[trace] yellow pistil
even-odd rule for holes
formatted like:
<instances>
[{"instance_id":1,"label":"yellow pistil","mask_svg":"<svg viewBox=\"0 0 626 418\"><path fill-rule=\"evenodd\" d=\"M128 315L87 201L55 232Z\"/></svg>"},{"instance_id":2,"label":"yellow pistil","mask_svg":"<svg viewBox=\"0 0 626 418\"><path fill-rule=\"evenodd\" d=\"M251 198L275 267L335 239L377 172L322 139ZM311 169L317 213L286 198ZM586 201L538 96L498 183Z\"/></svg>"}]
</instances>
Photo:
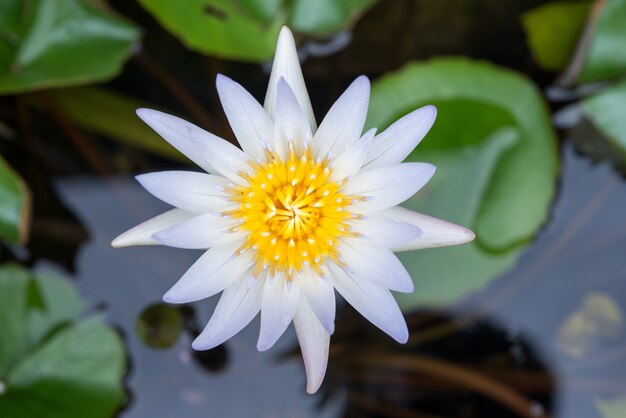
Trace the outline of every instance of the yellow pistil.
<instances>
[{"instance_id":1,"label":"yellow pistil","mask_svg":"<svg viewBox=\"0 0 626 418\"><path fill-rule=\"evenodd\" d=\"M310 266L319 277L324 276L321 267L326 259L330 259L342 265L337 248L338 238L345 236L354 236L345 220L357 217L344 210L354 198L340 193L341 183L328 181L331 170L327 160L315 161L309 145L299 155L290 142L288 159L284 162L275 151L266 150L266 162L252 164L254 175L242 174L249 184L230 189L231 199L238 203L238 208L227 214L243 221L238 228L249 232L248 237L237 253L249 250L255 251L253 273L256 277L265 269L272 277L282 272L288 280L292 280L295 272L300 272L306 266Z\"/></svg>"}]
</instances>

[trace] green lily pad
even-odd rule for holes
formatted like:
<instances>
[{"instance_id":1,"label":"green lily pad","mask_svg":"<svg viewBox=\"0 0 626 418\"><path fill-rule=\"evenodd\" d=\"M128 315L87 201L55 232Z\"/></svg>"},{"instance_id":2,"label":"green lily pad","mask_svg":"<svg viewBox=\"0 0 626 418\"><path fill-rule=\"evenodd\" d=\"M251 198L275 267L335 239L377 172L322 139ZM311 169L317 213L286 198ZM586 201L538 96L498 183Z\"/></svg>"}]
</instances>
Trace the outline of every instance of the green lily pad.
<instances>
[{"instance_id":1,"label":"green lily pad","mask_svg":"<svg viewBox=\"0 0 626 418\"><path fill-rule=\"evenodd\" d=\"M626 79L619 83L596 94L582 101L582 108L585 116L589 118L600 132L621 152L626 162L626 120L624 117L624 109L626 109Z\"/></svg>"},{"instance_id":2,"label":"green lily pad","mask_svg":"<svg viewBox=\"0 0 626 418\"><path fill-rule=\"evenodd\" d=\"M282 0L188 0L183 2L176 0L137 0L149 12L168 30L183 41L189 48L202 53L228 59L256 62L261 62L271 59L274 53L277 36L282 25L291 26L295 31L315 35L326 35L344 27L377 0L296 0L289 2Z\"/></svg>"},{"instance_id":3,"label":"green lily pad","mask_svg":"<svg viewBox=\"0 0 626 418\"><path fill-rule=\"evenodd\" d=\"M150 347L158 349L162 349L170 347L177 342L184 328L184 322L181 312L175 307L162 303L158 303L149 306L142 311L136 322L135 329L138 336L143 343Z\"/></svg>"},{"instance_id":4,"label":"green lily pad","mask_svg":"<svg viewBox=\"0 0 626 418\"><path fill-rule=\"evenodd\" d=\"M0 156L0 238L11 243L25 242L28 236L30 222L31 202L30 192L25 184L22 180Z\"/></svg>"},{"instance_id":5,"label":"green lily pad","mask_svg":"<svg viewBox=\"0 0 626 418\"><path fill-rule=\"evenodd\" d=\"M88 1L80 0L12 0L0 2L0 23L3 28L0 32L0 94L10 94L50 87L84 84L109 79L119 72L123 63L130 54L139 37L139 31L133 24L98 8Z\"/></svg>"},{"instance_id":6,"label":"green lily pad","mask_svg":"<svg viewBox=\"0 0 626 418\"><path fill-rule=\"evenodd\" d=\"M528 44L536 61L543 69L553 71L561 71L567 66L574 52L588 16L592 1L557 1L540 6L522 14L522 23L527 36Z\"/></svg>"},{"instance_id":7,"label":"green lily pad","mask_svg":"<svg viewBox=\"0 0 626 418\"><path fill-rule=\"evenodd\" d=\"M75 87L77 88L61 89L51 92L51 98L62 112L73 122L86 129L116 141L162 156L181 161L188 161L183 155L165 141L153 130L138 118L135 113L136 109L144 107L155 107L129 97L100 88L92 87Z\"/></svg>"},{"instance_id":8,"label":"green lily pad","mask_svg":"<svg viewBox=\"0 0 626 418\"><path fill-rule=\"evenodd\" d=\"M584 66L580 76L580 81L585 82L601 81L602 80L616 77L626 73L626 55L624 52L624 45L626 45L626 0L605 0L603 4L591 41Z\"/></svg>"},{"instance_id":9,"label":"green lily pad","mask_svg":"<svg viewBox=\"0 0 626 418\"><path fill-rule=\"evenodd\" d=\"M3 337L0 341L0 417L27 418L38 416L56 418L111 417L120 407L125 397L122 382L125 367L125 354L121 339L99 316L79 322L74 321L84 306L72 284L67 280L49 273L32 273L18 266L9 265L0 267L0 327ZM30 305L33 293L37 293L39 302Z\"/></svg>"},{"instance_id":10,"label":"green lily pad","mask_svg":"<svg viewBox=\"0 0 626 418\"><path fill-rule=\"evenodd\" d=\"M596 400L595 404L602 417L603 418L621 418L626 416L626 400L625 396L620 398L609 400Z\"/></svg>"},{"instance_id":11,"label":"green lily pad","mask_svg":"<svg viewBox=\"0 0 626 418\"><path fill-rule=\"evenodd\" d=\"M512 266L520 252L547 218L549 206L554 193L558 162L556 139L550 124L549 114L541 97L531 82L513 72L486 63L457 58L445 58L423 63L413 63L374 82L367 126L383 128L412 110L426 104L438 106L438 118L428 136L407 159L411 161L428 161L438 166L438 171L428 186L405 204L408 208L464 225L477 233L475 242L460 247L412 252L399 255L416 283L416 292L410 295L398 295L402 308L409 309L419 306L446 304L482 287L495 277Z\"/></svg>"}]
</instances>

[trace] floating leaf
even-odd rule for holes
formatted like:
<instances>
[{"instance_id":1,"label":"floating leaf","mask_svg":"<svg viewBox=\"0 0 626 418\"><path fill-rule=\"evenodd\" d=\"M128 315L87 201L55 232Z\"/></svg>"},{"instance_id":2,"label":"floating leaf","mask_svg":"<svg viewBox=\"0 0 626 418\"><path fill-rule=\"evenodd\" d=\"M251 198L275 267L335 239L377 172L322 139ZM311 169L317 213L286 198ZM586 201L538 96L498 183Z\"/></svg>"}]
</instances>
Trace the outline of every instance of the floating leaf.
<instances>
[{"instance_id":1,"label":"floating leaf","mask_svg":"<svg viewBox=\"0 0 626 418\"><path fill-rule=\"evenodd\" d=\"M522 17L522 21L530 49L536 61L543 69L553 71L561 71L567 66L574 52L588 15L591 5L591 1L557 1L540 6L525 13Z\"/></svg>"},{"instance_id":2,"label":"floating leaf","mask_svg":"<svg viewBox=\"0 0 626 418\"><path fill-rule=\"evenodd\" d=\"M306 0L295 0L289 24L294 30L307 33L316 34L323 34L339 30L347 24L359 13L373 4L377 0L318 0L314 1Z\"/></svg>"},{"instance_id":3,"label":"floating leaf","mask_svg":"<svg viewBox=\"0 0 626 418\"><path fill-rule=\"evenodd\" d=\"M515 262L520 251L546 219L550 202L554 192L558 161L555 136L550 124L549 114L538 92L528 80L512 72L489 64L462 59L450 58L410 64L395 73L387 75L374 83L367 126L382 128L415 108L434 103L438 108L438 119L428 136L407 159L413 161L427 161L439 166L438 172L427 187L406 203L408 208L458 223L473 229L477 235L475 242L460 247L405 253L399 256L411 273L418 290L412 295L398 295L405 309L424 304L432 305L448 303L484 285Z\"/></svg>"},{"instance_id":4,"label":"floating leaf","mask_svg":"<svg viewBox=\"0 0 626 418\"><path fill-rule=\"evenodd\" d=\"M77 124L87 129L117 141L163 156L179 160L186 161L184 157L137 117L135 113L136 109L150 106L129 97L106 90L92 87L79 87L51 92L51 96L54 102L67 117Z\"/></svg>"},{"instance_id":5,"label":"floating leaf","mask_svg":"<svg viewBox=\"0 0 626 418\"><path fill-rule=\"evenodd\" d=\"M623 155L624 160L626 160L626 118L624 118L624 109L626 109L626 80L624 80L614 86L604 89L599 93L583 100L582 103L583 112L593 123Z\"/></svg>"},{"instance_id":6,"label":"floating leaf","mask_svg":"<svg viewBox=\"0 0 626 418\"><path fill-rule=\"evenodd\" d=\"M161 303L151 305L142 311L136 322L135 329L138 336L147 346L160 349L169 347L177 342L181 334L184 325L182 316L179 310L169 305Z\"/></svg>"},{"instance_id":7,"label":"floating leaf","mask_svg":"<svg viewBox=\"0 0 626 418\"><path fill-rule=\"evenodd\" d=\"M167 29L175 35L181 38L188 47L197 51L223 58L251 61L263 61L271 58L280 27L283 22L280 16L267 23L263 22L234 2L229 0L187 0L182 2L178 0L139 0L140 4L147 10Z\"/></svg>"},{"instance_id":8,"label":"floating leaf","mask_svg":"<svg viewBox=\"0 0 626 418\"><path fill-rule=\"evenodd\" d=\"M600 81L606 79L615 77L626 73L626 53L624 53L624 45L626 45L626 0L606 0L597 3L601 5L600 15L596 24L582 72L580 76L580 81L587 82Z\"/></svg>"},{"instance_id":9,"label":"floating leaf","mask_svg":"<svg viewBox=\"0 0 626 418\"><path fill-rule=\"evenodd\" d=\"M139 33L135 26L120 18L98 8L91 3L83 0L12 0L0 2L0 22L5 29L0 32L0 94L9 94L50 87L84 84L111 78L120 71L122 63L126 60L139 37Z\"/></svg>"},{"instance_id":10,"label":"floating leaf","mask_svg":"<svg viewBox=\"0 0 626 418\"><path fill-rule=\"evenodd\" d=\"M297 32L303 32L315 35L324 35L338 30L347 25L360 13L377 0L296 0L289 2L282 0L188 0L183 2L176 0L139 0L140 4L154 16L167 29L182 40L189 48L206 54L228 59L257 62L271 60L280 27L285 24L290 26Z\"/></svg>"},{"instance_id":11,"label":"floating leaf","mask_svg":"<svg viewBox=\"0 0 626 418\"><path fill-rule=\"evenodd\" d=\"M0 238L12 243L25 242L28 236L30 220L31 204L30 192L22 180L0 156Z\"/></svg>"},{"instance_id":12,"label":"floating leaf","mask_svg":"<svg viewBox=\"0 0 626 418\"><path fill-rule=\"evenodd\" d=\"M0 327L2 334L0 341L0 417L27 418L38 416L53 418L81 418L85 417L108 418L119 408L124 398L122 379L125 368L125 353L119 336L98 317L75 324L74 319L83 306L70 282L58 276L46 273L34 274L20 267L10 265L0 267ZM34 283L42 303L28 304Z\"/></svg>"}]
</instances>

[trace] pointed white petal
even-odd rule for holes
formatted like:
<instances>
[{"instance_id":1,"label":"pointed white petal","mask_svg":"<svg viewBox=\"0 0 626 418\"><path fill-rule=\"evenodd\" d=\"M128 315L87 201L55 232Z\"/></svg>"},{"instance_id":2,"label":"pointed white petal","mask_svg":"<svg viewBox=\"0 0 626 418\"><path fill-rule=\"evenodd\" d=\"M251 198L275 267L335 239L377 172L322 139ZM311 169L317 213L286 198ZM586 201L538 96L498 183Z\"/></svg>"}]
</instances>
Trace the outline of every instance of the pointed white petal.
<instances>
[{"instance_id":1,"label":"pointed white petal","mask_svg":"<svg viewBox=\"0 0 626 418\"><path fill-rule=\"evenodd\" d=\"M114 248L124 247L138 245L160 245L160 243L152 238L153 234L165 229L173 226L190 219L196 214L179 209L173 209L148 220L123 233L113 240L111 244Z\"/></svg>"},{"instance_id":2,"label":"pointed white petal","mask_svg":"<svg viewBox=\"0 0 626 418\"><path fill-rule=\"evenodd\" d=\"M292 142L296 150L300 154L304 148L305 141L311 141L312 134L310 126L307 119L291 89L285 80L282 77L278 82L276 104L276 112L274 120L275 129L274 140L274 146L281 157L285 160L289 150L288 143Z\"/></svg>"},{"instance_id":3,"label":"pointed white petal","mask_svg":"<svg viewBox=\"0 0 626 418\"><path fill-rule=\"evenodd\" d=\"M189 130L189 134L191 138L197 145L199 151L214 169L212 172L224 176L240 185L248 185L247 181L240 176L241 173L251 173L250 158L244 152L230 143L210 133L202 131Z\"/></svg>"},{"instance_id":4,"label":"pointed white petal","mask_svg":"<svg viewBox=\"0 0 626 418\"><path fill-rule=\"evenodd\" d=\"M374 168L392 165L400 163L410 154L425 136L432 126L435 120L437 112L435 106L429 105L418 109L410 113L397 121L376 137L366 159L365 167L369 170Z\"/></svg>"},{"instance_id":5,"label":"pointed white petal","mask_svg":"<svg viewBox=\"0 0 626 418\"><path fill-rule=\"evenodd\" d=\"M175 116L158 111L150 109L141 108L136 110L138 116L169 143L204 170L208 172L215 172L215 170L199 150L198 145L189 133L194 131L198 133L194 138L200 138L207 132L193 124Z\"/></svg>"},{"instance_id":6,"label":"pointed white petal","mask_svg":"<svg viewBox=\"0 0 626 418\"><path fill-rule=\"evenodd\" d=\"M476 235L470 230L464 227L419 213L400 207L392 207L381 213L398 222L404 222L412 224L418 227L422 230L422 235L410 242L405 244L392 247L392 251L405 251L437 247L460 245L473 241Z\"/></svg>"},{"instance_id":7,"label":"pointed white petal","mask_svg":"<svg viewBox=\"0 0 626 418\"><path fill-rule=\"evenodd\" d=\"M238 232L231 230L241 223L241 220L212 213L195 216L195 217L163 230L153 235L154 240L171 247L191 249L207 249L214 246L230 242L239 239L243 239L245 232Z\"/></svg>"},{"instance_id":8,"label":"pointed white petal","mask_svg":"<svg viewBox=\"0 0 626 418\"><path fill-rule=\"evenodd\" d=\"M254 159L265 159L264 144L271 144L274 129L270 118L262 106L258 103L254 97L239 84L222 74L218 74L216 82L218 92L222 105L231 127L239 143L244 151Z\"/></svg>"},{"instance_id":9,"label":"pointed white petal","mask_svg":"<svg viewBox=\"0 0 626 418\"><path fill-rule=\"evenodd\" d=\"M390 248L394 248L412 242L422 234L420 228L412 224L405 222L396 222L387 217L383 216L378 213L374 213L362 219L355 220L351 220L352 231L361 234L363 239L367 240L367 243L372 245Z\"/></svg>"},{"instance_id":10,"label":"pointed white petal","mask_svg":"<svg viewBox=\"0 0 626 418\"><path fill-rule=\"evenodd\" d=\"M175 171L147 173L135 177L143 187L157 198L171 205L190 212L201 213L220 211L237 205L228 200L228 196L223 189L228 186L228 181L222 177L197 172Z\"/></svg>"},{"instance_id":11,"label":"pointed white petal","mask_svg":"<svg viewBox=\"0 0 626 418\"><path fill-rule=\"evenodd\" d=\"M334 323L336 310L334 289L330 281L326 278L320 278L311 271L306 268L300 277L302 281L302 289L308 301L311 308L322 325L329 334L334 333Z\"/></svg>"},{"instance_id":12,"label":"pointed white petal","mask_svg":"<svg viewBox=\"0 0 626 418\"><path fill-rule=\"evenodd\" d=\"M280 32L278 40L264 106L271 118L275 120L276 101L279 78L284 78L289 85L298 101L308 120L312 131L315 131L317 125L302 73L293 36L289 29L284 25Z\"/></svg>"},{"instance_id":13,"label":"pointed white petal","mask_svg":"<svg viewBox=\"0 0 626 418\"><path fill-rule=\"evenodd\" d=\"M347 270L357 280L367 280L393 290L400 292L409 293L413 291L413 283L410 276L404 267L398 259L389 249L382 247L375 247L364 243L362 239L356 238L348 238L341 241L339 252L343 260L347 265Z\"/></svg>"},{"instance_id":14,"label":"pointed white petal","mask_svg":"<svg viewBox=\"0 0 626 418\"><path fill-rule=\"evenodd\" d=\"M366 197L366 201L356 203L352 208L359 212L363 210L369 211L385 209L403 202L412 196L424 186L434 174L435 166L425 163L404 163L396 165L378 168L360 173L353 178L343 187L342 192L349 195Z\"/></svg>"},{"instance_id":15,"label":"pointed white petal","mask_svg":"<svg viewBox=\"0 0 626 418\"><path fill-rule=\"evenodd\" d=\"M371 129L359 140L347 146L343 152L341 152L337 158L333 159L331 165L332 171L329 177L329 181L338 182L345 178L348 178L358 173L362 166L366 158L371 142L375 135L377 129Z\"/></svg>"},{"instance_id":16,"label":"pointed white petal","mask_svg":"<svg viewBox=\"0 0 626 418\"><path fill-rule=\"evenodd\" d=\"M324 377L326 370L328 358L330 335L321 324L315 315L306 298L301 298L301 301L293 321L301 349L305 366L307 378L307 392L311 394L315 393L320 387Z\"/></svg>"},{"instance_id":17,"label":"pointed white petal","mask_svg":"<svg viewBox=\"0 0 626 418\"><path fill-rule=\"evenodd\" d=\"M329 276L332 283L335 288L349 304L353 306L357 311L372 323L400 343L406 343L408 339L408 329L404 318L397 304L390 291L381 286L366 280L361 280L357 277L352 277L340 268L331 264L329 267L330 272Z\"/></svg>"},{"instance_id":18,"label":"pointed white petal","mask_svg":"<svg viewBox=\"0 0 626 418\"><path fill-rule=\"evenodd\" d=\"M369 103L370 83L366 76L359 76L338 99L328 112L314 136L313 141L313 146L315 151L315 155L320 158L326 158L331 151L331 155L343 152L346 146L358 140L363 129Z\"/></svg>"},{"instance_id":19,"label":"pointed white petal","mask_svg":"<svg viewBox=\"0 0 626 418\"><path fill-rule=\"evenodd\" d=\"M295 278L290 284L281 274L274 278L269 278L265 280L263 292L261 312L261 324L259 337L256 348L260 351L264 351L272 347L288 327L293 318L300 301L301 280Z\"/></svg>"},{"instance_id":20,"label":"pointed white petal","mask_svg":"<svg viewBox=\"0 0 626 418\"><path fill-rule=\"evenodd\" d=\"M244 274L249 268L252 263L252 258L250 252L246 252L236 257L233 252L242 244L238 242L211 248L207 251L196 261L170 290L163 297L163 301L170 303L187 303L207 298L223 290Z\"/></svg>"},{"instance_id":21,"label":"pointed white petal","mask_svg":"<svg viewBox=\"0 0 626 418\"><path fill-rule=\"evenodd\" d=\"M209 350L221 344L236 334L242 329L256 316L260 309L263 285L263 280L259 279L249 282L249 276L243 276L239 280L229 287L225 289L218 303L212 316L207 325L200 335L193 341L192 346L195 350Z\"/></svg>"}]
</instances>

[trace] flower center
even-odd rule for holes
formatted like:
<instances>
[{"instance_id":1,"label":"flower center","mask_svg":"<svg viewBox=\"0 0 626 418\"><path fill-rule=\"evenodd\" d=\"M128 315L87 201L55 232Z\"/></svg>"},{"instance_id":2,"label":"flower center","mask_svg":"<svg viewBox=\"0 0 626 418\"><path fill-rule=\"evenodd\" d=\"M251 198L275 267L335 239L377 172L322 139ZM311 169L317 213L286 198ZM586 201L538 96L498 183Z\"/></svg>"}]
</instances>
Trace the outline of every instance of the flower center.
<instances>
[{"instance_id":1,"label":"flower center","mask_svg":"<svg viewBox=\"0 0 626 418\"><path fill-rule=\"evenodd\" d=\"M255 250L253 275L257 276L265 269L272 277L281 272L291 281L295 272L301 272L304 266L310 266L319 277L323 276L322 266L327 257L342 265L336 245L341 236L354 236L345 220L356 217L344 209L354 198L340 193L341 183L329 181L331 171L327 160L315 160L308 146L299 154L291 143L288 157L285 162L274 151L266 151L267 158L265 163L252 163L254 175L243 174L250 185L234 188L232 200L238 202L238 208L229 214L243 221L239 228L250 233L238 252L250 249Z\"/></svg>"}]
</instances>

